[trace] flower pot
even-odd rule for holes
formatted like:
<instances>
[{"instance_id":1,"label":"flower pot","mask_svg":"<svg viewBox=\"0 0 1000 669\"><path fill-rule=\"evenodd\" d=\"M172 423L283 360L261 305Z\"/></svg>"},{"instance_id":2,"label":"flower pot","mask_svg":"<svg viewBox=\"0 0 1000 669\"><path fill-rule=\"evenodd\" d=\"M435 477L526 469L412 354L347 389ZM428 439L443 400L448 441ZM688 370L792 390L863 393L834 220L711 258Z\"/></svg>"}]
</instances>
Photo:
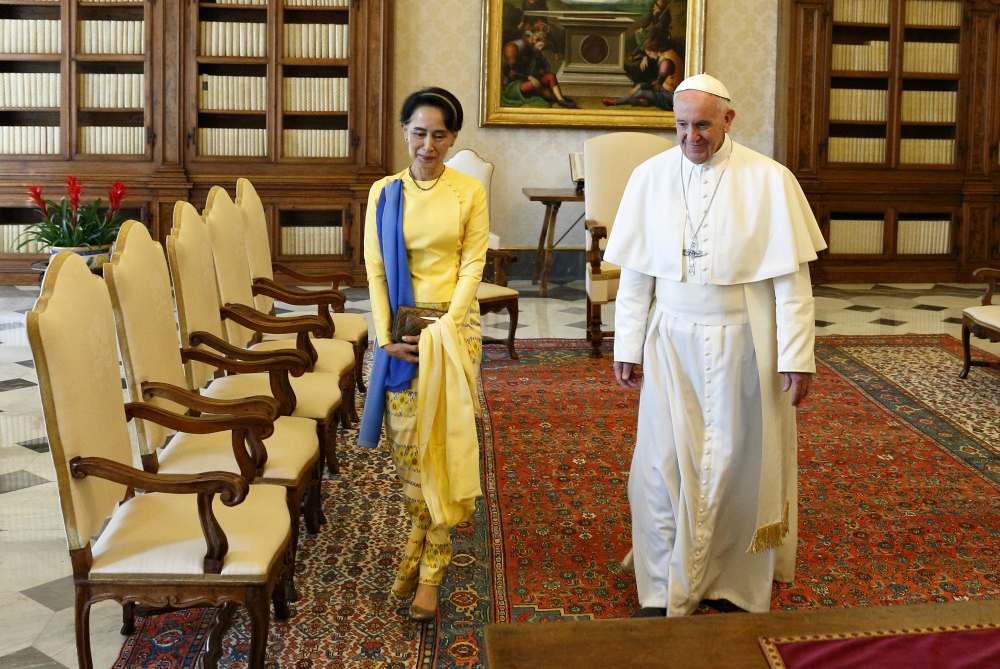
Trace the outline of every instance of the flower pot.
<instances>
[{"instance_id":1,"label":"flower pot","mask_svg":"<svg viewBox=\"0 0 1000 669\"><path fill-rule=\"evenodd\" d=\"M70 251L82 257L91 268L100 268L106 263L110 261L112 250L112 243L107 245L88 247L51 247L50 261L57 254L62 251Z\"/></svg>"}]
</instances>

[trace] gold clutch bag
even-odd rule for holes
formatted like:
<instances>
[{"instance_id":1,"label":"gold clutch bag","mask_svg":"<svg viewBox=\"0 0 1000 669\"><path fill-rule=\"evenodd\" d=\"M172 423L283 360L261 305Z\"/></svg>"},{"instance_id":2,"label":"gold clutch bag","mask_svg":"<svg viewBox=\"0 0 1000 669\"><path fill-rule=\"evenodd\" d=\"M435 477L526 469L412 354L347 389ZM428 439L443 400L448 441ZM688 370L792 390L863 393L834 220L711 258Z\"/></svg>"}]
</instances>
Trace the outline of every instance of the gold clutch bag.
<instances>
[{"instance_id":1,"label":"gold clutch bag","mask_svg":"<svg viewBox=\"0 0 1000 669\"><path fill-rule=\"evenodd\" d=\"M406 306L402 305L398 307L392 323L391 334L393 343L403 343L403 336L416 336L427 326L444 316L448 312L432 309Z\"/></svg>"}]
</instances>

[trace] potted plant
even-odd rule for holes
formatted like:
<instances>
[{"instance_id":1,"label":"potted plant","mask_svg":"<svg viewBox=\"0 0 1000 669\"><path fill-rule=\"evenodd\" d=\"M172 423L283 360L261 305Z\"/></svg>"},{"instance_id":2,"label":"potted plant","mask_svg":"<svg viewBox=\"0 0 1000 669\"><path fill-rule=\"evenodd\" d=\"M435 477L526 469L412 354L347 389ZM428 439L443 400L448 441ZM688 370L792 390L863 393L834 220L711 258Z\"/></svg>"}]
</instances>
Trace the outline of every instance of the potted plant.
<instances>
[{"instance_id":1,"label":"potted plant","mask_svg":"<svg viewBox=\"0 0 1000 669\"><path fill-rule=\"evenodd\" d=\"M31 198L42 217L41 221L27 228L18 247L34 242L51 248L51 257L63 250L69 250L83 257L91 267L99 267L109 260L112 246L123 221L119 209L122 199L129 192L121 181L114 182L108 191L108 209L101 210L102 199L98 198L90 206L80 205L83 187L74 175L66 179L67 197L63 197L59 203L42 198L42 186L32 186L28 189Z\"/></svg>"}]
</instances>

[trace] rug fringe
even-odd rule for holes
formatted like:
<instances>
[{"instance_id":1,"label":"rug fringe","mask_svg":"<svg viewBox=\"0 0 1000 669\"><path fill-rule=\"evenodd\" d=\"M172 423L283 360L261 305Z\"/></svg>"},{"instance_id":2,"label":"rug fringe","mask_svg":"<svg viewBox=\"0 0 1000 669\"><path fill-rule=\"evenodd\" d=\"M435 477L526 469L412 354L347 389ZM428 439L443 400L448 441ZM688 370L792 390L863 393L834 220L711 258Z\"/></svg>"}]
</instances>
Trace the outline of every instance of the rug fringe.
<instances>
[{"instance_id":1,"label":"rug fringe","mask_svg":"<svg viewBox=\"0 0 1000 669\"><path fill-rule=\"evenodd\" d=\"M759 528L756 531L747 552L752 554L759 553L776 548L782 544L784 537L788 534L789 528L789 502L786 500L782 515L782 520Z\"/></svg>"}]
</instances>

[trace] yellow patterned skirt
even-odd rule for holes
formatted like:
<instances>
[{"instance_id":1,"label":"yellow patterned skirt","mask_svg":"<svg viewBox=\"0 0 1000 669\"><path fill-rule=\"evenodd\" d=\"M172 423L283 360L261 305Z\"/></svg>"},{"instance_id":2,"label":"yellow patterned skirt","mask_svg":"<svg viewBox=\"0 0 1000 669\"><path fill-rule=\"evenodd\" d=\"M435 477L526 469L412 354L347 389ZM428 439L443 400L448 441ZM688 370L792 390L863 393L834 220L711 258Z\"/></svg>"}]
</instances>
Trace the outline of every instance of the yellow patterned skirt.
<instances>
[{"instance_id":1,"label":"yellow patterned skirt","mask_svg":"<svg viewBox=\"0 0 1000 669\"><path fill-rule=\"evenodd\" d=\"M449 528L433 525L422 491L418 456L417 433L417 392L413 389L386 393L385 435L401 482L412 527L392 591L397 597L411 593L418 583L434 586L439 586L451 561L452 551ZM480 315L478 302L474 300L460 328L461 337L465 340L470 358L478 367L482 357L482 340ZM414 306L447 311L448 303L418 303ZM417 388L418 378L414 378L410 388Z\"/></svg>"}]
</instances>

